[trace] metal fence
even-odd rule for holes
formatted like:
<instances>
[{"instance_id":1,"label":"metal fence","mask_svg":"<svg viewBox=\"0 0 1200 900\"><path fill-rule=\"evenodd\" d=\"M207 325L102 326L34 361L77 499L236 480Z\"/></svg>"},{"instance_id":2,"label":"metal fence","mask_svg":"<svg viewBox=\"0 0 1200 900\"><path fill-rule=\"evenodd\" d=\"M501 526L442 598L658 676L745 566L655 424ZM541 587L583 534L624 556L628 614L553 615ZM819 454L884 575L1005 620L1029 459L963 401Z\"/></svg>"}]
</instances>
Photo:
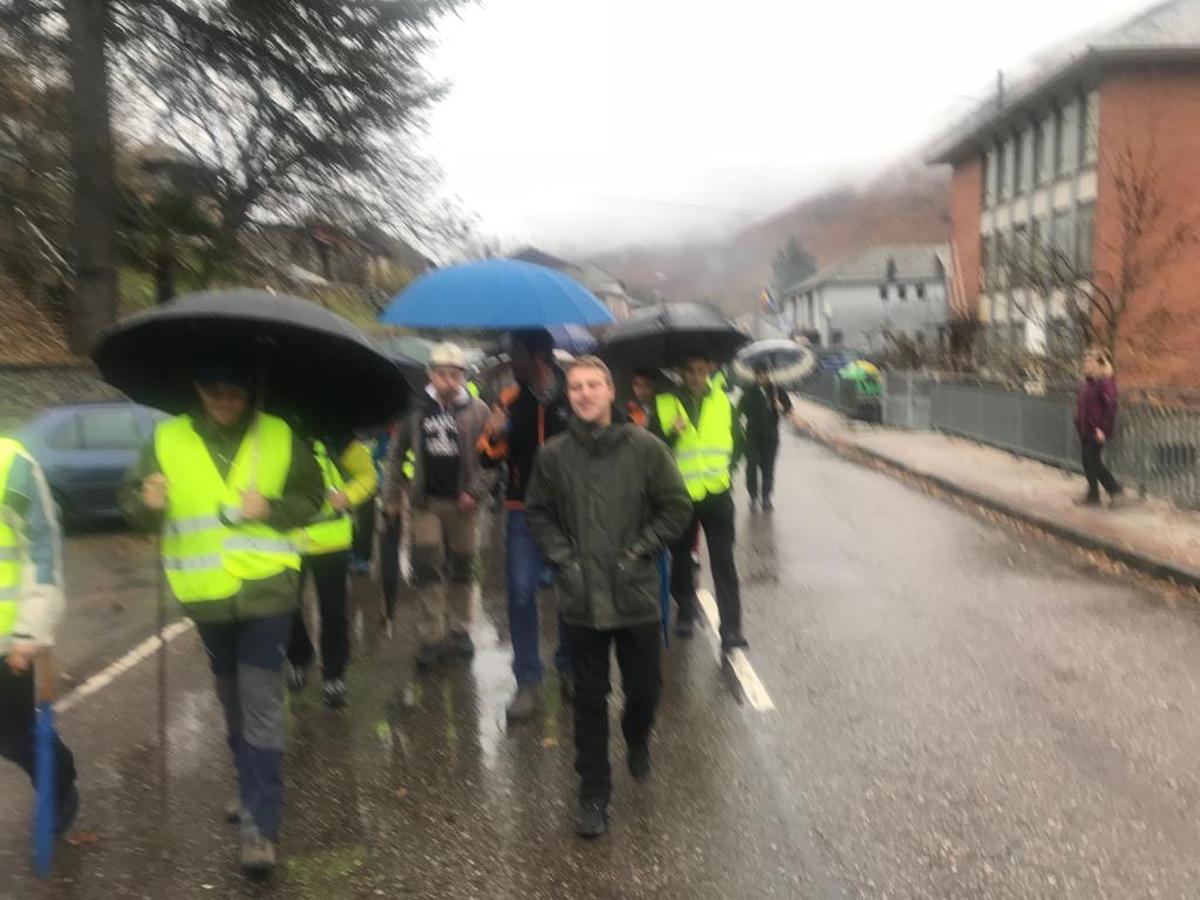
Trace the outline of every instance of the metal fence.
<instances>
[{"instance_id":1,"label":"metal fence","mask_svg":"<svg viewBox=\"0 0 1200 900\"><path fill-rule=\"evenodd\" d=\"M1076 472L1081 470L1079 440L1074 426L1075 396L1073 387L1054 388L1038 393L931 373L888 372L882 405L884 424L918 430L936 430L968 438ZM1130 390L1122 393L1117 429L1106 458L1117 475L1143 492L1169 497L1182 506L1200 507L1200 395L1175 391ZM832 373L816 373L804 386L801 393L848 414L853 414L852 396Z\"/></svg>"},{"instance_id":2,"label":"metal fence","mask_svg":"<svg viewBox=\"0 0 1200 900\"><path fill-rule=\"evenodd\" d=\"M884 424L905 429L928 430L932 427L931 410L931 389L933 382L929 377L919 373L901 372L887 372L885 378L884 392L882 400L882 415Z\"/></svg>"}]
</instances>

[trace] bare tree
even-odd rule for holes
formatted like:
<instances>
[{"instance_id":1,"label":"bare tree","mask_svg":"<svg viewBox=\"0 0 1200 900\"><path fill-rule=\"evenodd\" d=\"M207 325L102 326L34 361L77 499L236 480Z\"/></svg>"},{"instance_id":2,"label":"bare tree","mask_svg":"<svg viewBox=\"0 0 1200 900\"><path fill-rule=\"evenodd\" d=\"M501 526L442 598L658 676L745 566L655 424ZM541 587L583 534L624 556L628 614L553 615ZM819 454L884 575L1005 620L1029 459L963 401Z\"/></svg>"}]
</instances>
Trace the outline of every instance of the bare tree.
<instances>
[{"instance_id":1,"label":"bare tree","mask_svg":"<svg viewBox=\"0 0 1200 900\"><path fill-rule=\"evenodd\" d=\"M1103 215L1116 220L1115 236L1084 234L1082 242L1092 241L1093 246L1081 246L1071 251L1074 238L1065 245L1056 234L1041 236L1029 231L1026 239L995 247L988 265L989 289L1006 300L1026 319L1051 334L1059 327L1066 327L1076 340L1066 343L1072 356L1078 344L1099 347L1114 355L1133 305L1145 304L1139 330L1169 331L1173 314L1167 307L1151 304L1148 294L1165 274L1200 238L1200 211L1176 209L1167 193L1155 143L1151 141L1143 151L1125 144L1105 164L1111 177L1112 196L1101 198ZM1154 340L1154 335L1138 334L1141 340ZM1048 357L1062 348L1048 347Z\"/></svg>"}]
</instances>

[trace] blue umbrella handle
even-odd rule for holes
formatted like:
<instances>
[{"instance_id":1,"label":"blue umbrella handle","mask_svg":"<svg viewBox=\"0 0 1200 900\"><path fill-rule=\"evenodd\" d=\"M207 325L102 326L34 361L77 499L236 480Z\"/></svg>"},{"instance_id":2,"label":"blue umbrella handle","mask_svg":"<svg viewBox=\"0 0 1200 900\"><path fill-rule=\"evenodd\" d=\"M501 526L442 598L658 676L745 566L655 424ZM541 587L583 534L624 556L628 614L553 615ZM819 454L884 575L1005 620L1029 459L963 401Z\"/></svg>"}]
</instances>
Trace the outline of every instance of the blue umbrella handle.
<instances>
[{"instance_id":1,"label":"blue umbrella handle","mask_svg":"<svg viewBox=\"0 0 1200 900\"><path fill-rule=\"evenodd\" d=\"M35 661L35 685L36 711L34 729L34 778L36 799L33 834L35 874L44 881L50 876L57 833L57 739L54 708L56 671L52 652L47 648L40 651Z\"/></svg>"}]
</instances>

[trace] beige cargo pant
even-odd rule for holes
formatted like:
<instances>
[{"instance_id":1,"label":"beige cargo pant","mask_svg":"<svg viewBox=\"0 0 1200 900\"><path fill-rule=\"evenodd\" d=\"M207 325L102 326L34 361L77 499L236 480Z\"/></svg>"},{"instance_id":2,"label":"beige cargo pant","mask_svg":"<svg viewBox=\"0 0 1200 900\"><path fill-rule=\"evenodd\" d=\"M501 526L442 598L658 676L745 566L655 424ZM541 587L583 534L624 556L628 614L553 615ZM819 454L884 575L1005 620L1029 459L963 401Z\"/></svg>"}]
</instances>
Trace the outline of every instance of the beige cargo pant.
<instances>
[{"instance_id":1,"label":"beige cargo pant","mask_svg":"<svg viewBox=\"0 0 1200 900\"><path fill-rule=\"evenodd\" d=\"M412 561L417 603L417 632L421 645L441 644L449 633L467 633L472 617L472 583L475 559L479 546L478 509L468 512L460 511L456 498L428 498L423 509L412 510Z\"/></svg>"}]
</instances>

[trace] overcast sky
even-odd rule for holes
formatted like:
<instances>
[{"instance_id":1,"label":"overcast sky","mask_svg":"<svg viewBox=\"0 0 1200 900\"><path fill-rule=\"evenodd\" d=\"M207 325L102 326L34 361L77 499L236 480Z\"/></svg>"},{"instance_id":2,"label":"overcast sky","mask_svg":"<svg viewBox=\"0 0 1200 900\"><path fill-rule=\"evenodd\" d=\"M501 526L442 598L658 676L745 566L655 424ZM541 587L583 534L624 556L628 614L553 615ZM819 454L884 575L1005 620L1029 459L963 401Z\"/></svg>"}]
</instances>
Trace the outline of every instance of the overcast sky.
<instances>
[{"instance_id":1,"label":"overcast sky","mask_svg":"<svg viewBox=\"0 0 1200 900\"><path fill-rule=\"evenodd\" d=\"M865 174L893 159L914 154L943 123L986 97L998 68L1014 70L1040 51L1078 32L1112 24L1148 5L1144 0L904 0L510 0L484 0L445 24L430 67L452 90L431 117L430 149L446 173L446 188L482 219L482 229L509 244L531 242L564 252L604 249L634 242L675 238L757 219L837 179Z\"/></svg>"}]
</instances>

